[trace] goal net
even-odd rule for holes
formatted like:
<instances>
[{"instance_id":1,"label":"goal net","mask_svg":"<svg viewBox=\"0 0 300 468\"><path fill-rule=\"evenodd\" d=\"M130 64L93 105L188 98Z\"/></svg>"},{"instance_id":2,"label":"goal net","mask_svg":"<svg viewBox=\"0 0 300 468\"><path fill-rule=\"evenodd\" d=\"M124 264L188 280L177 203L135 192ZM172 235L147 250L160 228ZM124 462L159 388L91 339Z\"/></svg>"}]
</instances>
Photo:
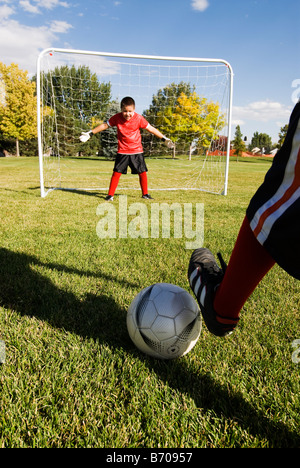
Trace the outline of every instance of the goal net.
<instances>
[{"instance_id":1,"label":"goal net","mask_svg":"<svg viewBox=\"0 0 300 468\"><path fill-rule=\"evenodd\" d=\"M111 128L94 136L87 143L81 143L79 139L81 132L90 130L120 111L120 103L123 97L132 96L136 103L136 112L144 116L149 123L157 128L175 143L175 149L169 149L156 137L142 129L142 140L148 172L149 190L200 190L226 195L227 189L229 155L233 76L230 64L224 60L170 57L143 56L61 49L46 49L39 55L37 67L38 134L41 193L43 197L52 189L107 191L109 184L117 151L117 137L115 128ZM121 177L117 191L139 188L138 178L129 173Z\"/></svg>"}]
</instances>

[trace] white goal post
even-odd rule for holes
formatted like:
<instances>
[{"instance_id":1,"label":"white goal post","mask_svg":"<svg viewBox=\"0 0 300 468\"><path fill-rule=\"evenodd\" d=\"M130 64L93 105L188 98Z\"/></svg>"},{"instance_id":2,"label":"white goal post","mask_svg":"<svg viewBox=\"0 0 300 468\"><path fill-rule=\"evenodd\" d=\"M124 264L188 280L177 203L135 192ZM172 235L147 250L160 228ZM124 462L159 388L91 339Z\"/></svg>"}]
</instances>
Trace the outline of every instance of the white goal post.
<instances>
[{"instance_id":1,"label":"white goal post","mask_svg":"<svg viewBox=\"0 0 300 468\"><path fill-rule=\"evenodd\" d=\"M114 128L97 135L84 144L79 141L80 134L90 130L120 111L120 102L124 96L132 96L136 103L136 111L175 143L175 150L167 149L157 138L143 131L142 135L145 158L149 171L149 190L198 190L227 195L233 84L233 71L231 65L224 59L156 56L112 53L54 48L42 51L37 60L37 92L38 144L41 196L45 197L53 189L107 191L116 154L116 132ZM136 177L127 174L121 177L118 190L139 188Z\"/></svg>"}]
</instances>

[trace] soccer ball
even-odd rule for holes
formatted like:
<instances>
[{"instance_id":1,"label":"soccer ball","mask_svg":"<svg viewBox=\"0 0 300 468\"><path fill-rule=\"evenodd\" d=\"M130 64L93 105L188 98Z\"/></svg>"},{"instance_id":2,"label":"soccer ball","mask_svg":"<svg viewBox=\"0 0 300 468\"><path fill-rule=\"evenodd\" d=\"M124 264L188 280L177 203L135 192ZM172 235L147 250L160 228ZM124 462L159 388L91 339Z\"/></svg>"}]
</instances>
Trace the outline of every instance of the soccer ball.
<instances>
[{"instance_id":1,"label":"soccer ball","mask_svg":"<svg viewBox=\"0 0 300 468\"><path fill-rule=\"evenodd\" d=\"M175 285L166 283L157 283L143 289L133 300L129 307L127 314L127 327L130 338L140 351L155 358L166 359L172 359L177 358L186 354L194 347L200 335L201 329L201 317L198 305L192 296L185 290Z\"/></svg>"}]
</instances>

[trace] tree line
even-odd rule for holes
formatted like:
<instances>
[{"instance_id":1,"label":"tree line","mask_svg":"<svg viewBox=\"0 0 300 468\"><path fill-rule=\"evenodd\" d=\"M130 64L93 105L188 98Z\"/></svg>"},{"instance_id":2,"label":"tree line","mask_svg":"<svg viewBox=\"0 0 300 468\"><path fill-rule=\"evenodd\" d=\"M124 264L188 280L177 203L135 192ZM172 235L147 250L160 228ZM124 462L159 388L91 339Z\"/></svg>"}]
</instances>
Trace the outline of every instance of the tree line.
<instances>
[{"instance_id":1,"label":"tree line","mask_svg":"<svg viewBox=\"0 0 300 468\"><path fill-rule=\"evenodd\" d=\"M237 157L241 155L244 152L250 152L254 151L260 154L270 154L273 150L278 149L282 146L284 140L288 129L288 123L280 129L278 143L274 144L272 142L272 138L268 134L264 133L254 132L253 136L250 143L246 144L248 138L244 138L239 125L236 126L234 138L231 143Z\"/></svg>"},{"instance_id":2,"label":"tree line","mask_svg":"<svg viewBox=\"0 0 300 468\"><path fill-rule=\"evenodd\" d=\"M116 155L117 142L115 129L110 129L96 136L83 145L78 138L82 130L89 130L119 111L120 107L118 100L112 98L111 82L99 82L97 75L86 66L70 66L64 65L42 74L41 79L43 91L43 107L41 118L43 123L45 147L54 152L59 152L60 156L95 155L112 158ZM198 95L191 83L171 83L156 92L148 109L144 110L143 114L150 124L158 128L176 143L176 151L182 153L202 153L209 148L212 139L217 139L225 124L225 117L220 111L219 104ZM0 62L0 153L5 150L16 155L37 156L37 120L36 75L30 80L26 71L20 70L17 64L6 65ZM157 139L153 140L149 132L144 132L143 137L143 144L146 153L164 154L167 150ZM59 135L59 149L55 142L54 135Z\"/></svg>"}]
</instances>

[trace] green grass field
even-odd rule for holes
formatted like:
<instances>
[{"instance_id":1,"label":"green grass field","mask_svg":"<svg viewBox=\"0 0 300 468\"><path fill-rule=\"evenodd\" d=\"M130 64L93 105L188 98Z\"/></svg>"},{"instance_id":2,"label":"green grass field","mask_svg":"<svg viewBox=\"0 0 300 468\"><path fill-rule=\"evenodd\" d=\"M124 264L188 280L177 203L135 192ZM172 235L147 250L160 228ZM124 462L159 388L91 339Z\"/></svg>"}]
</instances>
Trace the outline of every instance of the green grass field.
<instances>
[{"instance_id":1,"label":"green grass field","mask_svg":"<svg viewBox=\"0 0 300 468\"><path fill-rule=\"evenodd\" d=\"M187 279L187 268L191 251L185 249L185 238L130 238L100 239L96 233L98 205L104 203L105 192L76 193L61 191L51 192L45 199L40 198L38 158L2 158L0 162L1 243L0 248L0 338L6 343L6 362L0 366L0 447L198 448L207 447L300 447L300 366L292 360L292 342L300 338L299 283L276 266L267 275L245 305L236 334L223 339L217 338L208 333L204 324L198 344L187 356L173 361L158 361L141 354L129 339L126 326L126 311L135 295L144 287L156 282L172 282L191 292ZM224 260L228 260L249 201L270 165L270 160L244 160L230 162L229 189L227 197L200 192L152 192L153 201L143 201L148 207L152 203L204 203L204 244L215 253L221 250ZM128 204L141 202L140 191L126 191ZM101 170L110 175L113 163L102 163ZM100 169L100 163L93 161L94 174ZM118 194L113 202L116 207L119 199Z\"/></svg>"}]
</instances>

